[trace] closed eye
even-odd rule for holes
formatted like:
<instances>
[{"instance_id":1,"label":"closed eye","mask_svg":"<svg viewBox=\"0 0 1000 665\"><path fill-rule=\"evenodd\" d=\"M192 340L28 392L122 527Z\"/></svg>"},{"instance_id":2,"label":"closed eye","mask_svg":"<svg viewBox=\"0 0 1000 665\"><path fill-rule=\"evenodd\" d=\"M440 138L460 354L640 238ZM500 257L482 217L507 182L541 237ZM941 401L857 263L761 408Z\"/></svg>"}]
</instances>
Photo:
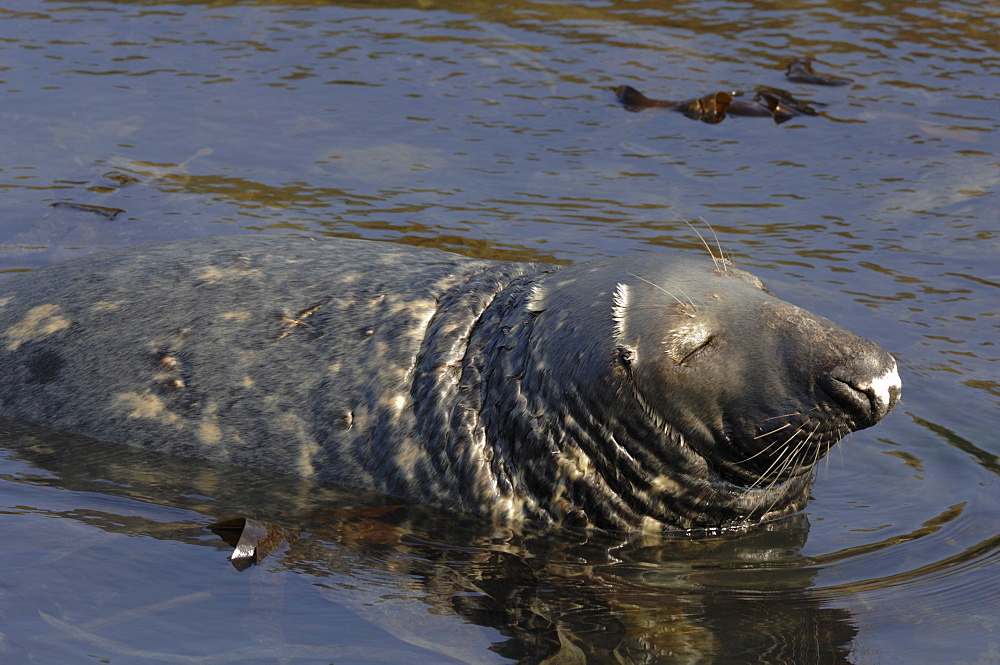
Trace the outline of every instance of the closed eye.
<instances>
[{"instance_id":1,"label":"closed eye","mask_svg":"<svg viewBox=\"0 0 1000 665\"><path fill-rule=\"evenodd\" d=\"M678 328L662 341L665 353L678 365L685 365L698 353L707 347L714 339L707 328L702 325L694 324Z\"/></svg>"},{"instance_id":2,"label":"closed eye","mask_svg":"<svg viewBox=\"0 0 1000 665\"><path fill-rule=\"evenodd\" d=\"M682 365L686 365L691 358L706 348L713 342L714 338L709 335L699 344L693 348L690 349L680 360L678 364Z\"/></svg>"}]
</instances>

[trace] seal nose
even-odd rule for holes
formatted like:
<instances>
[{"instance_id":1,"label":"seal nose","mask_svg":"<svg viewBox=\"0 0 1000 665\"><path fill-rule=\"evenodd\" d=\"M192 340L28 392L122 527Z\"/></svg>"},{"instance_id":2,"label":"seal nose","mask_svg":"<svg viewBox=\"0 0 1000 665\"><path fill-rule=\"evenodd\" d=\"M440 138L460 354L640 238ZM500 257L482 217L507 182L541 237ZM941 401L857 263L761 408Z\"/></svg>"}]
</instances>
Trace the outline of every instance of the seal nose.
<instances>
[{"instance_id":1,"label":"seal nose","mask_svg":"<svg viewBox=\"0 0 1000 665\"><path fill-rule=\"evenodd\" d=\"M860 416L860 427L871 426L879 422L898 401L901 394L901 383L895 360L884 351L876 356L871 356L855 358L838 366L822 378L820 385L834 400L850 411Z\"/></svg>"}]
</instances>

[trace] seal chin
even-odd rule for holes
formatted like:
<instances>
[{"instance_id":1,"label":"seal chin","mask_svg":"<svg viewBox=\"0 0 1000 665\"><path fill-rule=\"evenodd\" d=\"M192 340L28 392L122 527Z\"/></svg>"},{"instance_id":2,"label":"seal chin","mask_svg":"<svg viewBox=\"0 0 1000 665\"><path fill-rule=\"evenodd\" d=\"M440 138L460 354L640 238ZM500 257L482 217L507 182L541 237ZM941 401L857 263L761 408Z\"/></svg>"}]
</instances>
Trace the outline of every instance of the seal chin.
<instances>
[{"instance_id":1,"label":"seal chin","mask_svg":"<svg viewBox=\"0 0 1000 665\"><path fill-rule=\"evenodd\" d=\"M796 424L789 422L777 429L754 438L739 437L728 440L729 460L717 459L715 463L721 477L738 486L749 489L773 486L800 477L808 477L815 465L848 430L846 428L821 431L822 421L806 421Z\"/></svg>"},{"instance_id":2,"label":"seal chin","mask_svg":"<svg viewBox=\"0 0 1000 665\"><path fill-rule=\"evenodd\" d=\"M675 515L666 529L677 528L678 524L686 530L732 531L746 528L796 513L805 507L812 478L812 469L816 460L829 449L829 445L816 446L805 444L770 462L769 468L758 471L752 469L748 463L740 464L717 459L707 460L708 482L690 487L687 493L701 498L697 503L701 511L689 511L683 515Z\"/></svg>"}]
</instances>

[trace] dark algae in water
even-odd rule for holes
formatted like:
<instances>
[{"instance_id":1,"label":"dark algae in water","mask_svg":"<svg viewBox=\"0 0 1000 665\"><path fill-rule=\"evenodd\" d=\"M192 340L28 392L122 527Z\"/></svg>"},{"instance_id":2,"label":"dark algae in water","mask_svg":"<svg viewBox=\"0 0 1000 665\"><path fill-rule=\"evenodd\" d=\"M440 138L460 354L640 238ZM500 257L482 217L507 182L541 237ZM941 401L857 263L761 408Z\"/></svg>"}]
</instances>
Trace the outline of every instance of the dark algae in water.
<instances>
[{"instance_id":1,"label":"dark algae in water","mask_svg":"<svg viewBox=\"0 0 1000 665\"><path fill-rule=\"evenodd\" d=\"M852 81L848 78L830 74L824 74L815 72L812 67L813 59L808 57L802 58L795 58L790 61L787 66L785 75L788 80L793 82L813 85L830 86L841 86L850 84Z\"/></svg>"},{"instance_id":2,"label":"dark algae in water","mask_svg":"<svg viewBox=\"0 0 1000 665\"><path fill-rule=\"evenodd\" d=\"M631 86L624 85L613 88L618 102L629 111L639 111L649 108L662 108L679 112L689 118L711 124L722 122L727 115L759 117L771 117L777 125L801 115L813 116L818 114L813 107L817 102L800 100L787 90L763 85L756 86L752 92L734 90L713 92L694 99L671 101L650 98ZM836 86L849 84L850 79L812 72L812 58L795 58L787 65L786 78L792 82L816 85Z\"/></svg>"}]
</instances>

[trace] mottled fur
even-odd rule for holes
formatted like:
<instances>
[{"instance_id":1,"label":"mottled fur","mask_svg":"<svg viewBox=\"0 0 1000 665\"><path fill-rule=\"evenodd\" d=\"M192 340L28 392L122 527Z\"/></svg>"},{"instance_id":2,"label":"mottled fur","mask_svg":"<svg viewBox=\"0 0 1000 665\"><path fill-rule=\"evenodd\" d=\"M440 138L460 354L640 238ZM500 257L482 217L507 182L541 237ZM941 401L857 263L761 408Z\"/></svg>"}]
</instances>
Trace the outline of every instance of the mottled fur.
<instances>
[{"instance_id":1,"label":"mottled fur","mask_svg":"<svg viewBox=\"0 0 1000 665\"><path fill-rule=\"evenodd\" d=\"M363 241L241 236L153 245L98 254L0 282L0 413L91 437L219 461L326 479L498 518L633 529L708 528L742 525L794 511L804 504L812 465L846 432L876 423L899 397L895 363L880 347L770 295L752 275L731 267L721 270L705 259L653 254L565 267L473 260L441 252Z\"/></svg>"}]
</instances>

